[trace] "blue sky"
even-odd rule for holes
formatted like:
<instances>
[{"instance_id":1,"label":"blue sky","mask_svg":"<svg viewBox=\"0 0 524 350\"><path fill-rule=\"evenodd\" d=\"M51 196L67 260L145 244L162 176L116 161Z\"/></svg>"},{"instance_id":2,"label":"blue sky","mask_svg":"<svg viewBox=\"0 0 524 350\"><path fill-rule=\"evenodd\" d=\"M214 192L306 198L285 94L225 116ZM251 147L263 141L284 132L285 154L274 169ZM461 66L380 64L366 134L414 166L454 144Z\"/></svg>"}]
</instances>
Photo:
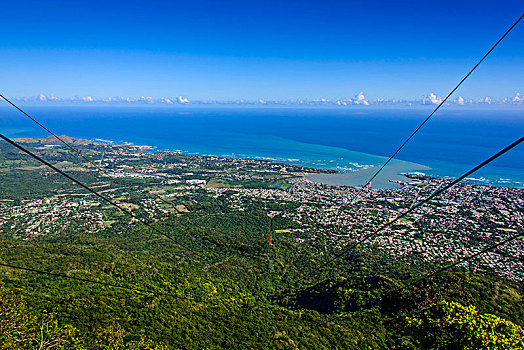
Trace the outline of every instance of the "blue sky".
<instances>
[{"instance_id":1,"label":"blue sky","mask_svg":"<svg viewBox=\"0 0 524 350\"><path fill-rule=\"evenodd\" d=\"M0 16L0 28L4 34L0 44L0 81L3 93L9 96L25 96L43 93L66 97L91 95L97 97L118 96L185 96L195 99L239 99L336 98L351 97L362 90L371 98L417 98L430 92L445 95L522 13L524 9L522 1L276 1L97 1L20 1L4 2ZM501 97L524 91L524 23L521 23L457 94L470 97L492 96Z\"/></svg>"}]
</instances>

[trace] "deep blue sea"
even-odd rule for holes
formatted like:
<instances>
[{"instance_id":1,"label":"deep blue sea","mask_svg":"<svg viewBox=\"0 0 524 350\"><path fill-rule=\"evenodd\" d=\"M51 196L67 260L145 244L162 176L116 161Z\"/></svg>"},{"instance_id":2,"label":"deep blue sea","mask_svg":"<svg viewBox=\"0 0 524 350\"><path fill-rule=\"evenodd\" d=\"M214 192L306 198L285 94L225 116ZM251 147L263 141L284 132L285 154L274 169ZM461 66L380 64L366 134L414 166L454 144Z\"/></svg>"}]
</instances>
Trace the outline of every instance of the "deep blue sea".
<instances>
[{"instance_id":1,"label":"deep blue sea","mask_svg":"<svg viewBox=\"0 0 524 350\"><path fill-rule=\"evenodd\" d=\"M153 146L158 150L180 151L189 154L208 154L233 157L254 157L319 168L340 170L343 174L336 176L321 176L315 179L330 183L354 185L365 183L373 168L383 163L430 112L429 107L395 108L353 107L349 108L284 107L180 106L161 107L90 106L22 106L25 110L58 134L66 134L76 138L97 139ZM389 179L398 179L401 172L418 172L441 177L455 177L465 172L522 136L524 132L524 110L520 108L451 108L443 107L421 130L397 156L397 160L373 183L374 187L388 187ZM524 144L516 148L469 178L468 182L524 188ZM0 108L0 131L10 137L47 137L46 132L15 110L6 106Z\"/></svg>"}]
</instances>

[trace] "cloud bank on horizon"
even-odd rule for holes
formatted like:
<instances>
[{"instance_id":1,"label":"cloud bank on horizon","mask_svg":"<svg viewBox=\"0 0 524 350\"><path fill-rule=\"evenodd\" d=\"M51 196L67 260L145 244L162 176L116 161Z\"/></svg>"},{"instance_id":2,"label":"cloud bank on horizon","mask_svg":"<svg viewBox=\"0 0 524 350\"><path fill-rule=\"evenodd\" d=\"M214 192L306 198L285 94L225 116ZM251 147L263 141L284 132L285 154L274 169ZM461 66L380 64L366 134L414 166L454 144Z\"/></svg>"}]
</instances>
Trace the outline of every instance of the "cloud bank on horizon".
<instances>
[{"instance_id":1,"label":"cloud bank on horizon","mask_svg":"<svg viewBox=\"0 0 524 350\"><path fill-rule=\"evenodd\" d=\"M12 99L18 102L38 104L61 104L65 103L80 104L103 104L120 105L125 104L140 105L221 105L282 105L315 106L323 105L328 106L377 106L400 105L407 106L430 105L438 105L443 101L443 97L432 93L427 94L421 98L408 100L408 99L393 98L387 99L370 99L366 98L365 93L361 91L352 98L334 99L325 98L309 99L263 100L265 99L251 100L240 99L232 100L189 100L188 98L180 96L173 98L160 97L156 98L150 96L130 97L124 97L120 96L101 98L95 98L91 96L66 98L57 97L54 95L48 95L40 94L36 96L24 97L16 97ZM465 98L459 95L458 97L449 99L446 103L450 105L464 106L469 105L507 105L524 106L524 94L516 92L513 96L498 99L487 96L479 99Z\"/></svg>"}]
</instances>

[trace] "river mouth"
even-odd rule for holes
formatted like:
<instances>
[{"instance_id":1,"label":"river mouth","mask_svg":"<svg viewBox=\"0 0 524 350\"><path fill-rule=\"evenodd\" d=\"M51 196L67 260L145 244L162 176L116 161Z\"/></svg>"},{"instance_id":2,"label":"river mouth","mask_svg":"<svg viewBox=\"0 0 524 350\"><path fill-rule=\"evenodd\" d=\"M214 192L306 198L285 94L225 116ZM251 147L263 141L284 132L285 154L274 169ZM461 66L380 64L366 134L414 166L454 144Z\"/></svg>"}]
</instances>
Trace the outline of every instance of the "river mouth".
<instances>
[{"instance_id":1,"label":"river mouth","mask_svg":"<svg viewBox=\"0 0 524 350\"><path fill-rule=\"evenodd\" d=\"M422 173L431 169L430 167L414 163L401 161L392 161L373 180L371 184L371 188L386 189L393 189L402 187L398 182L410 182L410 180L402 174L405 173ZM311 181L328 185L357 187L365 185L368 180L373 176L380 166L376 165L367 168L349 172L333 174L309 174L305 177Z\"/></svg>"}]
</instances>

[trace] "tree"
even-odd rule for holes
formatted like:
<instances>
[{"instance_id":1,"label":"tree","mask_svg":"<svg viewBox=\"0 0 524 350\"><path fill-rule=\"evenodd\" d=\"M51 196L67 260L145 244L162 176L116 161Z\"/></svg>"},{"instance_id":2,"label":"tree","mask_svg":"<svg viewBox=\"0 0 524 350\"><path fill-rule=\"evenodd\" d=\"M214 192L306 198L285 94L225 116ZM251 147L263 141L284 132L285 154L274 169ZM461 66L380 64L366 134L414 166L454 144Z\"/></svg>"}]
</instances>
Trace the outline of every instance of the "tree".
<instances>
[{"instance_id":1,"label":"tree","mask_svg":"<svg viewBox=\"0 0 524 350\"><path fill-rule=\"evenodd\" d=\"M423 348L444 349L454 348L467 349L524 349L524 331L520 326L492 314L480 314L474 306L464 306L456 302L441 301L435 304L425 311L418 317L406 317L407 326L414 338L418 340Z\"/></svg>"},{"instance_id":2,"label":"tree","mask_svg":"<svg viewBox=\"0 0 524 350\"><path fill-rule=\"evenodd\" d=\"M40 319L35 316L27 306L22 296L17 295L0 284L0 349L12 350L23 349L33 349L37 350L52 349L61 349L68 345L70 349L79 349L81 348L75 336L77 332L75 328L69 325L61 326L57 322L55 313L45 313Z\"/></svg>"}]
</instances>

